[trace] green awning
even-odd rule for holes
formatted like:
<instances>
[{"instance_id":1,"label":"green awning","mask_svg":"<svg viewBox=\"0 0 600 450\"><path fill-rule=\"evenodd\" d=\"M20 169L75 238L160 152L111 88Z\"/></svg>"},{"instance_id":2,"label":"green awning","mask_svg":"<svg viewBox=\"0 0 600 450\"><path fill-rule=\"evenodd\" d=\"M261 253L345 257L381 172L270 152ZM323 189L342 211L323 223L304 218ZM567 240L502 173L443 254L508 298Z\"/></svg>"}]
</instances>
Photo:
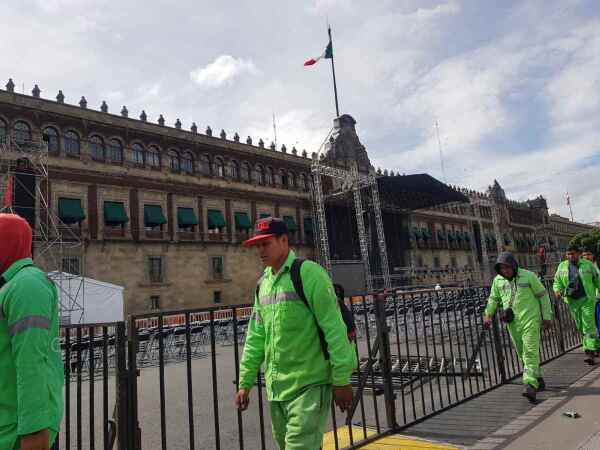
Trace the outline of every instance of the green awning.
<instances>
[{"instance_id":1,"label":"green awning","mask_svg":"<svg viewBox=\"0 0 600 450\"><path fill-rule=\"evenodd\" d=\"M209 209L207 212L208 223L208 227L210 230L223 228L226 226L226 222L222 212L219 210L215 210Z\"/></svg>"},{"instance_id":2,"label":"green awning","mask_svg":"<svg viewBox=\"0 0 600 450\"><path fill-rule=\"evenodd\" d=\"M59 217L63 223L68 224L78 223L84 220L86 217L82 207L80 199L64 198L59 198L58 205Z\"/></svg>"},{"instance_id":3,"label":"green awning","mask_svg":"<svg viewBox=\"0 0 600 450\"><path fill-rule=\"evenodd\" d=\"M179 207L178 210L178 223L179 227L188 227L198 225L199 223L198 219L193 208L189 208Z\"/></svg>"},{"instance_id":4,"label":"green awning","mask_svg":"<svg viewBox=\"0 0 600 450\"><path fill-rule=\"evenodd\" d=\"M455 237L458 242L462 242L463 238L463 235L461 231L456 231L455 233Z\"/></svg>"},{"instance_id":5,"label":"green awning","mask_svg":"<svg viewBox=\"0 0 600 450\"><path fill-rule=\"evenodd\" d=\"M305 233L312 234L314 233L312 217L305 217L304 220L304 229Z\"/></svg>"},{"instance_id":6,"label":"green awning","mask_svg":"<svg viewBox=\"0 0 600 450\"><path fill-rule=\"evenodd\" d=\"M464 238L466 242L470 242L471 241L471 237L469 233L470 232L465 232L464 234Z\"/></svg>"},{"instance_id":7,"label":"green awning","mask_svg":"<svg viewBox=\"0 0 600 450\"><path fill-rule=\"evenodd\" d=\"M265 219L263 218L271 217L271 214L267 213L260 213L259 216L260 219Z\"/></svg>"},{"instance_id":8,"label":"green awning","mask_svg":"<svg viewBox=\"0 0 600 450\"><path fill-rule=\"evenodd\" d=\"M415 239L421 239L422 235L420 229L416 227L413 227L412 235L414 238Z\"/></svg>"},{"instance_id":9,"label":"green awning","mask_svg":"<svg viewBox=\"0 0 600 450\"><path fill-rule=\"evenodd\" d=\"M126 224L129 220L129 219L125 210L124 203L120 202L115 202L106 201L104 204L104 223L110 226Z\"/></svg>"},{"instance_id":10,"label":"green awning","mask_svg":"<svg viewBox=\"0 0 600 450\"><path fill-rule=\"evenodd\" d=\"M297 231L298 228L296 223L293 217L291 216L283 216L283 219L287 227L290 232L294 232Z\"/></svg>"},{"instance_id":11,"label":"green awning","mask_svg":"<svg viewBox=\"0 0 600 450\"><path fill-rule=\"evenodd\" d=\"M450 230L449 232L448 230L448 240L450 241L454 241L455 237L455 236L454 232Z\"/></svg>"},{"instance_id":12,"label":"green awning","mask_svg":"<svg viewBox=\"0 0 600 450\"><path fill-rule=\"evenodd\" d=\"M153 227L162 225L166 223L167 221L162 211L162 207L159 205L144 205L144 225L148 227Z\"/></svg>"},{"instance_id":13,"label":"green awning","mask_svg":"<svg viewBox=\"0 0 600 450\"><path fill-rule=\"evenodd\" d=\"M443 230L439 229L437 231L437 236L438 240L445 240L445 236Z\"/></svg>"},{"instance_id":14,"label":"green awning","mask_svg":"<svg viewBox=\"0 0 600 450\"><path fill-rule=\"evenodd\" d=\"M421 234L424 239L430 239L431 237L431 231L427 228L422 228L421 230Z\"/></svg>"},{"instance_id":15,"label":"green awning","mask_svg":"<svg viewBox=\"0 0 600 450\"><path fill-rule=\"evenodd\" d=\"M252 225L249 218L247 213L245 212L235 212L234 215L236 228L242 230L247 230L252 228Z\"/></svg>"}]
</instances>

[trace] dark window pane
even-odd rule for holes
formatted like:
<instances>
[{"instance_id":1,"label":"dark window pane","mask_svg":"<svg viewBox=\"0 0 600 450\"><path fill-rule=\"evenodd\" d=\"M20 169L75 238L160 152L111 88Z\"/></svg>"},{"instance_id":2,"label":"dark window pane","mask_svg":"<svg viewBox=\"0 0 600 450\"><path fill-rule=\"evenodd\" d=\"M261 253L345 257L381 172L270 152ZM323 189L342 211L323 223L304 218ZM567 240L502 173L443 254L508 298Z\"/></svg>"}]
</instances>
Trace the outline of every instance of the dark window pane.
<instances>
[{"instance_id":1,"label":"dark window pane","mask_svg":"<svg viewBox=\"0 0 600 450\"><path fill-rule=\"evenodd\" d=\"M44 129L43 135L48 147L48 152L59 152L59 142L58 133L54 127L48 127Z\"/></svg>"},{"instance_id":2,"label":"dark window pane","mask_svg":"<svg viewBox=\"0 0 600 450\"><path fill-rule=\"evenodd\" d=\"M72 131L67 131L64 136L64 142L65 152L72 155L80 155L80 140L78 134Z\"/></svg>"},{"instance_id":3,"label":"dark window pane","mask_svg":"<svg viewBox=\"0 0 600 450\"><path fill-rule=\"evenodd\" d=\"M92 136L89 141L90 145L91 155L92 159L102 161L105 159L105 150L104 141L98 136Z\"/></svg>"},{"instance_id":4,"label":"dark window pane","mask_svg":"<svg viewBox=\"0 0 600 450\"><path fill-rule=\"evenodd\" d=\"M144 151L143 147L139 144L138 145L137 143L132 145L132 161L137 164L142 165L144 165Z\"/></svg>"},{"instance_id":5,"label":"dark window pane","mask_svg":"<svg viewBox=\"0 0 600 450\"><path fill-rule=\"evenodd\" d=\"M113 161L114 162L122 162L123 158L123 147L120 141L116 139L111 139L110 143L109 144L109 160Z\"/></svg>"},{"instance_id":6,"label":"dark window pane","mask_svg":"<svg viewBox=\"0 0 600 450\"><path fill-rule=\"evenodd\" d=\"M14 126L14 138L17 144L23 144L27 142L31 141L31 130L28 124L22 121L17 121Z\"/></svg>"}]
</instances>

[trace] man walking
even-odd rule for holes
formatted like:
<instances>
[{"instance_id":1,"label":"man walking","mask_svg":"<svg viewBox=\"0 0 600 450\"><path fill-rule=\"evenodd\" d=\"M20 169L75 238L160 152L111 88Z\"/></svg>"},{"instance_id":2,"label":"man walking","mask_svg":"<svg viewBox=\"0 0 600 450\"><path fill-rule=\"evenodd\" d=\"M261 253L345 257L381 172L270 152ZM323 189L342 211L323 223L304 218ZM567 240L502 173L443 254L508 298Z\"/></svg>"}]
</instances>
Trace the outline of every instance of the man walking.
<instances>
[{"instance_id":1,"label":"man walking","mask_svg":"<svg viewBox=\"0 0 600 450\"><path fill-rule=\"evenodd\" d=\"M487 306L484 313L484 323L488 328L491 324L492 318L500 305L502 309L500 319L507 324L509 333L524 367L522 380L524 385L523 395L533 402L536 398L536 391L543 390L545 386L540 365L540 334L541 328L547 329L551 327L552 311L549 295L535 273L518 267L518 263L511 253L506 252L499 255L495 268L498 275L494 278Z\"/></svg>"},{"instance_id":2,"label":"man walking","mask_svg":"<svg viewBox=\"0 0 600 450\"><path fill-rule=\"evenodd\" d=\"M289 249L288 230L284 220L271 217L257 221L254 237L244 242L244 246L255 246L262 262L266 267L256 290L255 302L240 366L239 390L235 399L236 406L243 411L248 407L250 390L255 382L259 368L264 363L266 391L270 406L273 434L281 450L316 450L320 447L331 404L332 390L334 401L342 411L351 407L353 394L349 379L357 364L355 350L348 337L347 328L342 318L332 283L326 271L316 263L306 260L301 265L299 271L305 301L294 285L293 272L298 268L295 253Z\"/></svg>"},{"instance_id":3,"label":"man walking","mask_svg":"<svg viewBox=\"0 0 600 450\"><path fill-rule=\"evenodd\" d=\"M553 289L557 299L563 298L568 305L572 316L581 335L583 348L586 354L586 363L595 364L594 357L597 353L599 348L595 318L596 290L600 288L600 277L596 268L590 261L581 257L580 249L575 246L569 246L566 253L567 259L561 262L558 267L554 279Z\"/></svg>"},{"instance_id":4,"label":"man walking","mask_svg":"<svg viewBox=\"0 0 600 450\"><path fill-rule=\"evenodd\" d=\"M54 441L59 430L63 412L62 388L64 379L58 334L59 328L58 299L56 288L43 271L33 266L31 257L32 233L28 223L18 215L0 213L0 450L48 450Z\"/></svg>"}]
</instances>

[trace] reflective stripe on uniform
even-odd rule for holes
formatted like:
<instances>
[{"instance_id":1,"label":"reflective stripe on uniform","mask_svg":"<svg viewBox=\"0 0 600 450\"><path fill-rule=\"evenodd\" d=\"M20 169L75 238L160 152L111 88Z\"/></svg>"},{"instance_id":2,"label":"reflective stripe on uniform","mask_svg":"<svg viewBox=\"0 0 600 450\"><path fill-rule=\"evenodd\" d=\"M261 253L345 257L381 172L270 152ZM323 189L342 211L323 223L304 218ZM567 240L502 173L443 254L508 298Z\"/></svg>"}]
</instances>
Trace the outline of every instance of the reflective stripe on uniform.
<instances>
[{"instance_id":1,"label":"reflective stripe on uniform","mask_svg":"<svg viewBox=\"0 0 600 450\"><path fill-rule=\"evenodd\" d=\"M256 323L262 324L263 322L262 317L259 311L254 310L252 314L252 318L254 319Z\"/></svg>"},{"instance_id":2,"label":"reflective stripe on uniform","mask_svg":"<svg viewBox=\"0 0 600 450\"><path fill-rule=\"evenodd\" d=\"M296 292L279 292L272 295L262 296L260 298L260 304L264 306L265 305L269 305L287 301L297 301L301 299Z\"/></svg>"},{"instance_id":3,"label":"reflective stripe on uniform","mask_svg":"<svg viewBox=\"0 0 600 450\"><path fill-rule=\"evenodd\" d=\"M543 298L547 293L544 291L534 294L536 298Z\"/></svg>"},{"instance_id":4,"label":"reflective stripe on uniform","mask_svg":"<svg viewBox=\"0 0 600 450\"><path fill-rule=\"evenodd\" d=\"M33 328L50 329L50 321L47 317L38 315L32 315L24 317L13 324L9 328L9 334L11 337L15 335L20 332L24 331L28 329Z\"/></svg>"}]
</instances>

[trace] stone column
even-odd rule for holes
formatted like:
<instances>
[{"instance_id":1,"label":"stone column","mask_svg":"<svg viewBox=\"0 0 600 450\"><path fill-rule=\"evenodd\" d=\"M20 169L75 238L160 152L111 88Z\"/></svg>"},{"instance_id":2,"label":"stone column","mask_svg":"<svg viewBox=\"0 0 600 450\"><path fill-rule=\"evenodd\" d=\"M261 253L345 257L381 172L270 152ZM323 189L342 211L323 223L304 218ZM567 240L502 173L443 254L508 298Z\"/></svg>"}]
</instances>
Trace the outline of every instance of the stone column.
<instances>
[{"instance_id":1,"label":"stone column","mask_svg":"<svg viewBox=\"0 0 600 450\"><path fill-rule=\"evenodd\" d=\"M94 240L98 239L98 204L97 189L97 185L93 184L88 186L87 200L88 212L88 227L90 235L90 239Z\"/></svg>"}]
</instances>

